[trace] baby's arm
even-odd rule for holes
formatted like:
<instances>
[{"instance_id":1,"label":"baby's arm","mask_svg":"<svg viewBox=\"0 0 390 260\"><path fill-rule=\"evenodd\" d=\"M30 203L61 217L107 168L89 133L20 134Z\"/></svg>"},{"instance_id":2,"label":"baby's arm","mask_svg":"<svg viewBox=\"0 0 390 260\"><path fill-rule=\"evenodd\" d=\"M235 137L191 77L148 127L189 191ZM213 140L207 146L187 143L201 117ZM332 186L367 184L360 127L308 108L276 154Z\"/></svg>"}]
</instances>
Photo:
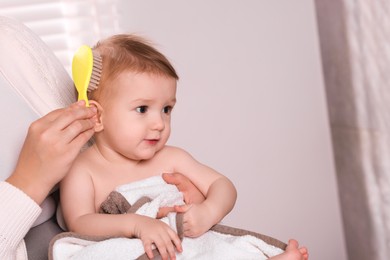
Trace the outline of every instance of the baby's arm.
<instances>
[{"instance_id":1,"label":"baby's arm","mask_svg":"<svg viewBox=\"0 0 390 260\"><path fill-rule=\"evenodd\" d=\"M190 155L186 152L178 148L171 147L172 151L171 156L174 156L176 163L175 171L182 173L190 179L206 198L202 203L195 203L177 207L177 212L185 212L183 225L184 227L184 236L195 237L201 235L223 219L232 209L235 203L237 194L234 186L230 180L221 174L209 167L198 162Z\"/></svg>"},{"instance_id":2,"label":"baby's arm","mask_svg":"<svg viewBox=\"0 0 390 260\"><path fill-rule=\"evenodd\" d=\"M100 236L111 236L136 237L141 239L148 257L152 258L152 244L156 245L163 259L168 259L168 254L171 259L175 259L175 246L178 251L182 251L180 239L174 231L166 224L161 221L151 218L135 214L123 214L113 215L96 213L94 202L94 187L92 179L85 169L80 169L76 164L68 175L61 183L60 192L61 190L61 205L65 221L69 230L80 234Z\"/></svg>"}]
</instances>

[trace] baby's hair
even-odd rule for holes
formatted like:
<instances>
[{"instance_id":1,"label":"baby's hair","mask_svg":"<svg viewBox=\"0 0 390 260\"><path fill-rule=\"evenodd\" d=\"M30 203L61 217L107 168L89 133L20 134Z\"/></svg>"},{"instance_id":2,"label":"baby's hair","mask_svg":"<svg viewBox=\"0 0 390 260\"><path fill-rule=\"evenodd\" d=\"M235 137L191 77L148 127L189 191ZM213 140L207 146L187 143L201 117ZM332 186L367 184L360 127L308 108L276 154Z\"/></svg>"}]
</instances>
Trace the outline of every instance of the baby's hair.
<instances>
[{"instance_id":1,"label":"baby's hair","mask_svg":"<svg viewBox=\"0 0 390 260\"><path fill-rule=\"evenodd\" d=\"M139 36L131 34L118 34L98 42L93 48L102 57L103 63L103 69L99 85L97 89L89 93L89 99L99 100L100 97L105 90L107 85L121 73L125 71L131 71L137 73L149 73L173 78L178 80L179 78L174 68L166 57L156 49L145 39Z\"/></svg>"}]
</instances>

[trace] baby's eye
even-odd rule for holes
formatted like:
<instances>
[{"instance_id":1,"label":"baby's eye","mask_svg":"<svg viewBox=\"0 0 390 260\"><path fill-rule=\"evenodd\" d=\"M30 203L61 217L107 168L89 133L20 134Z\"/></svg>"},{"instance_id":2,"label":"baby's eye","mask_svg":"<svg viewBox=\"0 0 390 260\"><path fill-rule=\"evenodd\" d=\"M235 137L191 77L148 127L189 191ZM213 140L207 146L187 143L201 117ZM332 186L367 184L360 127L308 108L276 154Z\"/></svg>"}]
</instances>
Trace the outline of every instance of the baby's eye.
<instances>
[{"instance_id":1,"label":"baby's eye","mask_svg":"<svg viewBox=\"0 0 390 260\"><path fill-rule=\"evenodd\" d=\"M172 106L167 106L163 108L163 113L170 114L173 108Z\"/></svg>"},{"instance_id":2,"label":"baby's eye","mask_svg":"<svg viewBox=\"0 0 390 260\"><path fill-rule=\"evenodd\" d=\"M136 112L141 113L146 113L148 108L147 106L141 106L136 108Z\"/></svg>"}]
</instances>

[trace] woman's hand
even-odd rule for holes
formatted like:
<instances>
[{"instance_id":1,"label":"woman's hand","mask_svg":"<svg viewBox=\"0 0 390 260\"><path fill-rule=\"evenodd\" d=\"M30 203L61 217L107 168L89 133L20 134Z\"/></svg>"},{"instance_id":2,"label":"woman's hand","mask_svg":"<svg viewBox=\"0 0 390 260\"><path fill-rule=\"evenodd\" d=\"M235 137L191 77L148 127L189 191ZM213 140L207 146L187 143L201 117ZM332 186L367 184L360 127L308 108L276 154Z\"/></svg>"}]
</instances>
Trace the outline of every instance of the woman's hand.
<instances>
[{"instance_id":1,"label":"woman's hand","mask_svg":"<svg viewBox=\"0 0 390 260\"><path fill-rule=\"evenodd\" d=\"M6 181L23 191L39 204L43 201L50 191L67 173L83 145L93 136L96 119L96 108L91 107L87 108L84 101L80 101L66 108L55 110L34 122L30 126L14 172Z\"/></svg>"},{"instance_id":2,"label":"woman's hand","mask_svg":"<svg viewBox=\"0 0 390 260\"><path fill-rule=\"evenodd\" d=\"M147 217L137 215L138 219L137 224L134 229L134 235L142 240L145 252L151 260L154 256L152 250L153 243L157 248L163 260L171 259L172 260L176 259L175 248L180 252L182 252L182 248L180 239L176 233L166 224L162 221Z\"/></svg>"},{"instance_id":3,"label":"woman's hand","mask_svg":"<svg viewBox=\"0 0 390 260\"><path fill-rule=\"evenodd\" d=\"M198 188L184 175L180 173L163 173L162 177L168 184L172 184L177 186L178 190L183 193L185 203L187 204L198 203L202 203L205 199L204 195L200 192Z\"/></svg>"},{"instance_id":4,"label":"woman's hand","mask_svg":"<svg viewBox=\"0 0 390 260\"><path fill-rule=\"evenodd\" d=\"M187 204L198 203L202 203L205 199L204 195L200 192L198 188L184 175L180 173L163 173L162 177L163 177L164 181L170 184L176 185L179 191L183 193L185 203ZM164 208L160 208L157 217L158 218L166 217L169 212L176 212L175 208L173 207L162 207Z\"/></svg>"}]
</instances>

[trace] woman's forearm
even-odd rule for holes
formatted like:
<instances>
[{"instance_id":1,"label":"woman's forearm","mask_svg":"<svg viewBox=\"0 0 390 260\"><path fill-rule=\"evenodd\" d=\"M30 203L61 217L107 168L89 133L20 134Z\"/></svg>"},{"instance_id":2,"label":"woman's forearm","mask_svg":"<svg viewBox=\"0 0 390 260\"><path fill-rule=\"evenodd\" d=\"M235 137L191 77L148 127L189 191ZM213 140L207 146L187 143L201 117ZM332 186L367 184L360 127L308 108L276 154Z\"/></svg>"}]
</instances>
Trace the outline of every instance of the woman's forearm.
<instances>
[{"instance_id":1,"label":"woman's forearm","mask_svg":"<svg viewBox=\"0 0 390 260\"><path fill-rule=\"evenodd\" d=\"M14 258L19 247L23 246L22 241L28 231L41 212L41 208L28 196L18 189L6 182L0 182L0 235L0 259L14 259Z\"/></svg>"},{"instance_id":2,"label":"woman's forearm","mask_svg":"<svg viewBox=\"0 0 390 260\"><path fill-rule=\"evenodd\" d=\"M48 195L53 188L53 184L46 184L45 180L41 179L36 176L23 173L14 172L6 181L7 182L22 191L38 204L41 204Z\"/></svg>"}]
</instances>

